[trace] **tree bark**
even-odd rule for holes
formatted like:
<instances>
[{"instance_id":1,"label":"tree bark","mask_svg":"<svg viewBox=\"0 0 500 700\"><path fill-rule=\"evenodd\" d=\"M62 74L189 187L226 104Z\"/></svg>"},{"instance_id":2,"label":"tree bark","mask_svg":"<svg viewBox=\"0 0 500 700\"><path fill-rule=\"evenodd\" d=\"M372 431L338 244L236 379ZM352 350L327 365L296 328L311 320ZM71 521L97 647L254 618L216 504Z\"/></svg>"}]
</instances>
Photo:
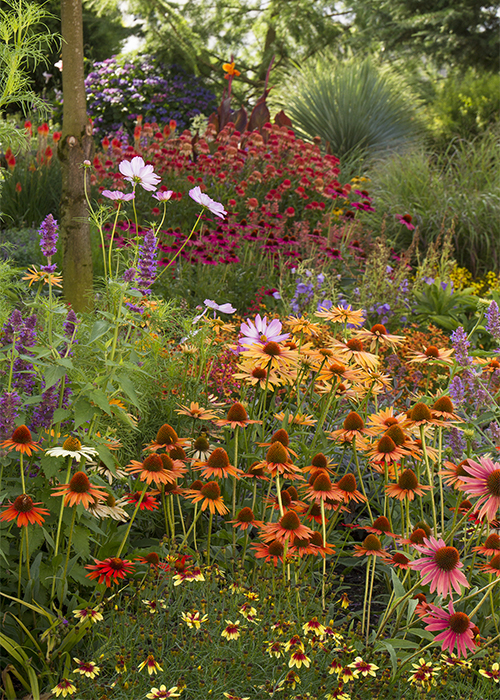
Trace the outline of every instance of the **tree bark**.
<instances>
[{"instance_id":1,"label":"tree bark","mask_svg":"<svg viewBox=\"0 0 500 700\"><path fill-rule=\"evenodd\" d=\"M83 167L83 161L92 159L93 146L92 129L87 117L84 72L82 5L81 0L61 0L61 32L63 39L62 53L63 111L62 137L58 152L62 168L62 190L60 212L60 225L63 261L63 292L66 300L76 312L90 310L93 305L92 291L93 279L90 227L83 180L86 176L89 187L89 170Z\"/></svg>"}]
</instances>

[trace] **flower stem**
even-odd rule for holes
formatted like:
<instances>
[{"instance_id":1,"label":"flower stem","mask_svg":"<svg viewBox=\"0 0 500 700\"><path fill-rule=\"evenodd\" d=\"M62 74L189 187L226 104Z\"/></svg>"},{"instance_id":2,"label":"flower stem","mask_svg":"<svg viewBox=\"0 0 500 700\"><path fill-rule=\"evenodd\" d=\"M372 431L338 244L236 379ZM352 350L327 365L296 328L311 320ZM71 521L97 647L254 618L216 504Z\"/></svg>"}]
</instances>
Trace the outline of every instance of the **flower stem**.
<instances>
[{"instance_id":1,"label":"flower stem","mask_svg":"<svg viewBox=\"0 0 500 700\"><path fill-rule=\"evenodd\" d=\"M147 482L146 482L143 489L140 497L137 503L134 511L130 520L126 531L122 541L116 555L116 558L119 558L122 552L131 529L132 524L136 516L143 499L148 486Z\"/></svg>"}]
</instances>

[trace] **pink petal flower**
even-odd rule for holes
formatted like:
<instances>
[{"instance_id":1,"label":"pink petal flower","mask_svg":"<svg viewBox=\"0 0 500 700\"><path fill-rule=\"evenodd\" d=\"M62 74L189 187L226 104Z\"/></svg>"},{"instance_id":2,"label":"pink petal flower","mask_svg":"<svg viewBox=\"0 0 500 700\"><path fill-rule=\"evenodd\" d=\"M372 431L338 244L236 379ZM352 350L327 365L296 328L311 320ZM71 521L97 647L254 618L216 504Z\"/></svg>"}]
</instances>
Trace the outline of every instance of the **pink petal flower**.
<instances>
[{"instance_id":1,"label":"pink petal flower","mask_svg":"<svg viewBox=\"0 0 500 700\"><path fill-rule=\"evenodd\" d=\"M443 651L448 649L450 653L457 647L458 657L462 656L467 657L467 649L474 651L476 646L474 640L472 629L474 625L465 613L455 613L452 600L448 606L448 612L430 604L431 613L422 619L426 624L426 629L432 631L442 631L435 638L436 641L442 641L442 647Z\"/></svg>"},{"instance_id":2,"label":"pink petal flower","mask_svg":"<svg viewBox=\"0 0 500 700\"><path fill-rule=\"evenodd\" d=\"M422 584L430 583L430 593L436 592L444 597L452 594L452 588L459 594L462 586L469 587L469 583L464 575L460 570L464 566L459 560L459 554L455 547L448 547L443 539L436 540L433 536L424 539L424 545L414 545L421 554L425 555L418 560L412 561L409 565L411 569L420 571L422 578Z\"/></svg>"},{"instance_id":3,"label":"pink petal flower","mask_svg":"<svg viewBox=\"0 0 500 700\"><path fill-rule=\"evenodd\" d=\"M196 202L202 206L208 208L212 213L220 218L224 219L228 212L223 208L225 207L220 203L216 202L207 195L201 192L199 185L189 191L189 196Z\"/></svg>"},{"instance_id":4,"label":"pink petal flower","mask_svg":"<svg viewBox=\"0 0 500 700\"><path fill-rule=\"evenodd\" d=\"M106 197L112 200L117 201L128 201L132 200L135 196L134 192L130 193L126 193L119 191L103 190L101 194Z\"/></svg>"},{"instance_id":5,"label":"pink petal flower","mask_svg":"<svg viewBox=\"0 0 500 700\"><path fill-rule=\"evenodd\" d=\"M161 178L153 172L154 168L151 164L146 165L142 157L136 156L130 161L122 161L119 165L119 169L125 179L135 185L140 184L146 191L154 191L157 189L156 185L160 182Z\"/></svg>"}]
</instances>

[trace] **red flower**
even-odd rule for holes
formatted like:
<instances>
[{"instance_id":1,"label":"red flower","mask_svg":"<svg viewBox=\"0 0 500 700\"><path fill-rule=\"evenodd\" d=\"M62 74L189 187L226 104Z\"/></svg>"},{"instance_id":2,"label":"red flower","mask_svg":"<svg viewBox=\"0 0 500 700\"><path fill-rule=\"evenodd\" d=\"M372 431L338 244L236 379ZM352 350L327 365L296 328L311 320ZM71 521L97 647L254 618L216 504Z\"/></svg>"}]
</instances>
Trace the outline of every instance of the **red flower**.
<instances>
[{"instance_id":1,"label":"red flower","mask_svg":"<svg viewBox=\"0 0 500 700\"><path fill-rule=\"evenodd\" d=\"M86 575L91 579L98 579L99 584L105 582L105 586L109 586L113 583L117 583L120 579L124 579L127 574L134 571L134 566L132 562L115 557L111 557L101 561L94 559L95 565L84 566L92 572Z\"/></svg>"},{"instance_id":2,"label":"red flower","mask_svg":"<svg viewBox=\"0 0 500 700\"><path fill-rule=\"evenodd\" d=\"M37 524L41 525L44 521L43 515L48 515L49 511L43 508L36 508L40 503L35 504L31 498L27 494L22 494L15 499L4 511L0 516L0 520L11 521L17 519L17 527L26 526L29 524Z\"/></svg>"}]
</instances>

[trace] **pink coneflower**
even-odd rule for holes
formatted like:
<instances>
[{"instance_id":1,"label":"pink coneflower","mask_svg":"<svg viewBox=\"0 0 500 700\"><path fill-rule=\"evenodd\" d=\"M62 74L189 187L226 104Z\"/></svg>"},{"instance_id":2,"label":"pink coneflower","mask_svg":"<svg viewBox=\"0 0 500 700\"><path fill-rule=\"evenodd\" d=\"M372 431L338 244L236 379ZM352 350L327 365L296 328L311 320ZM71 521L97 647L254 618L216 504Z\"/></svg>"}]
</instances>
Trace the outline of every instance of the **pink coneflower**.
<instances>
[{"instance_id":1,"label":"pink coneflower","mask_svg":"<svg viewBox=\"0 0 500 700\"><path fill-rule=\"evenodd\" d=\"M448 649L451 653L457 646L458 657L462 656L467 657L467 648L474 652L476 646L474 640L472 629L474 625L466 614L462 612L454 612L453 603L451 600L448 606L448 612L430 604L431 613L422 619L426 623L426 629L432 631L443 630L434 638L442 642L442 647L443 651Z\"/></svg>"},{"instance_id":2,"label":"pink coneflower","mask_svg":"<svg viewBox=\"0 0 500 700\"><path fill-rule=\"evenodd\" d=\"M240 345L246 346L250 346L257 343L263 345L269 342L273 342L278 343L289 338L290 333L281 333L282 325L278 319L274 319L267 323L267 317L262 318L258 314L253 322L249 319L241 325L241 330L242 336L239 341Z\"/></svg>"},{"instance_id":3,"label":"pink coneflower","mask_svg":"<svg viewBox=\"0 0 500 700\"><path fill-rule=\"evenodd\" d=\"M471 496L481 496L475 505L475 509L482 505L477 518L482 519L485 515L489 521L494 520L497 512L500 507L500 464L487 457L481 457L479 463L469 459L463 466L464 470L472 476L467 476L461 477L464 483L459 488Z\"/></svg>"},{"instance_id":4,"label":"pink coneflower","mask_svg":"<svg viewBox=\"0 0 500 700\"><path fill-rule=\"evenodd\" d=\"M422 584L430 583L430 592L433 593L436 589L438 594L444 597L452 594L452 588L458 593L462 592L460 586L469 587L469 583L464 575L460 570L463 566L459 559L459 552L455 547L447 546L443 538L438 540L432 536L423 539L424 545L415 545L415 549L425 556L411 563L410 568L421 571Z\"/></svg>"}]
</instances>

